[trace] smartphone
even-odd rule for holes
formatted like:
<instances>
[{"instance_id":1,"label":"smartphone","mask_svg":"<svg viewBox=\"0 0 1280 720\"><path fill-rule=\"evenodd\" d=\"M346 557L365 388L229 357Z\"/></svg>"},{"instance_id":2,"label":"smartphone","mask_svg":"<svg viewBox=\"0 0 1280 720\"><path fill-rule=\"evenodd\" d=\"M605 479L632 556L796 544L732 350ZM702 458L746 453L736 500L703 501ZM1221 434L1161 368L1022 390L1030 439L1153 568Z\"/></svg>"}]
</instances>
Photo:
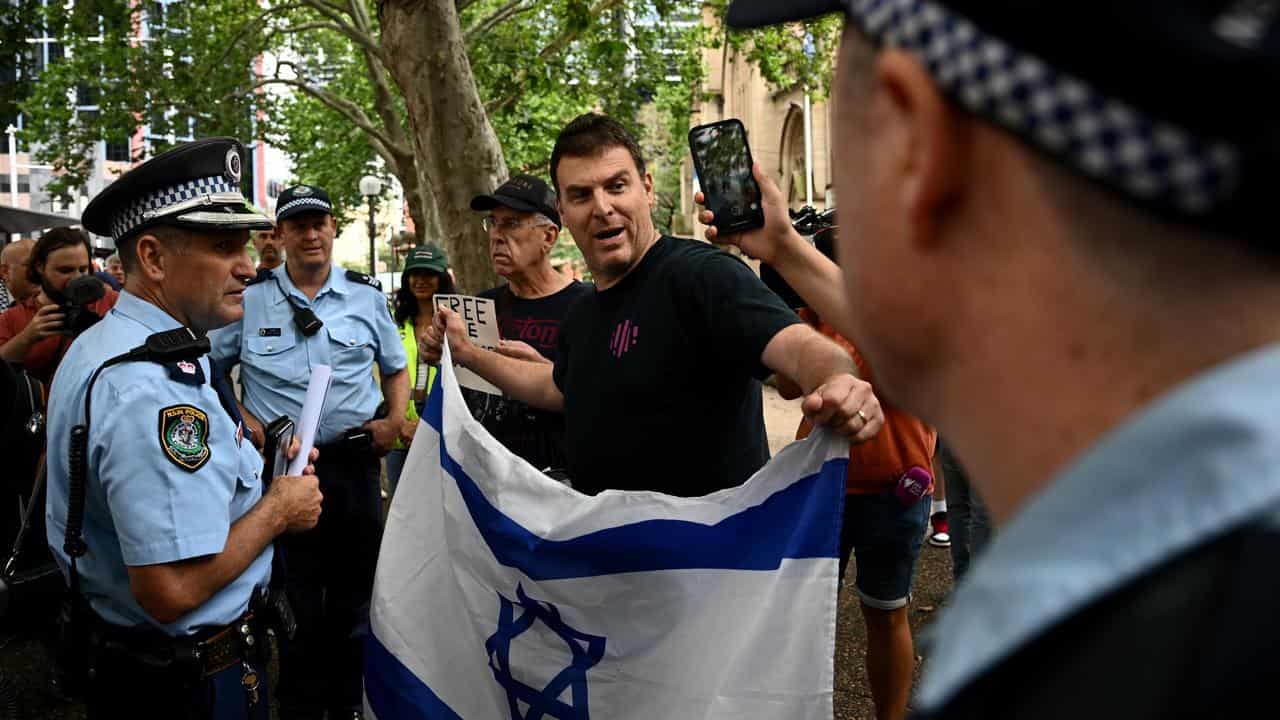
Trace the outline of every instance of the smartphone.
<instances>
[{"instance_id":1,"label":"smartphone","mask_svg":"<svg viewBox=\"0 0 1280 720\"><path fill-rule=\"evenodd\" d=\"M263 448L264 466L264 472L263 476L268 483L278 475L286 472L289 463L287 455L294 433L294 424L292 420L282 416L269 423L265 429L265 440Z\"/></svg>"},{"instance_id":2,"label":"smartphone","mask_svg":"<svg viewBox=\"0 0 1280 720\"><path fill-rule=\"evenodd\" d=\"M760 189L752 173L752 156L748 145L745 128L739 119L729 119L695 127L689 131L689 142L695 169L708 208L716 215L713 224L720 233L732 233L762 227L764 220Z\"/></svg>"}]
</instances>

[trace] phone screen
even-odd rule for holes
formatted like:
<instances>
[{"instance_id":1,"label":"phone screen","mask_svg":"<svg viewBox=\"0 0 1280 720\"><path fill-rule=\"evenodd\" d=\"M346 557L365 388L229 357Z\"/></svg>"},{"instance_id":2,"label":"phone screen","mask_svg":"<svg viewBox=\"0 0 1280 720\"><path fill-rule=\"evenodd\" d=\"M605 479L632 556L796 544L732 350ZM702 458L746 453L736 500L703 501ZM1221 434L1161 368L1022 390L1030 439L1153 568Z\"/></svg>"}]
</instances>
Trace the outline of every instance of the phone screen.
<instances>
[{"instance_id":1,"label":"phone screen","mask_svg":"<svg viewBox=\"0 0 1280 720\"><path fill-rule=\"evenodd\" d=\"M287 456L288 450L292 443L293 431L293 426L291 422L285 431L280 435L278 443L275 450L275 454L273 464L273 470L276 475L284 474L289 466L289 460Z\"/></svg>"},{"instance_id":2,"label":"phone screen","mask_svg":"<svg viewBox=\"0 0 1280 720\"><path fill-rule=\"evenodd\" d=\"M714 225L722 232L734 232L763 226L764 222L760 190L752 174L752 157L748 145L744 126L737 120L728 120L693 128L689 134L690 146L700 185L706 199L706 207L715 214Z\"/></svg>"}]
</instances>

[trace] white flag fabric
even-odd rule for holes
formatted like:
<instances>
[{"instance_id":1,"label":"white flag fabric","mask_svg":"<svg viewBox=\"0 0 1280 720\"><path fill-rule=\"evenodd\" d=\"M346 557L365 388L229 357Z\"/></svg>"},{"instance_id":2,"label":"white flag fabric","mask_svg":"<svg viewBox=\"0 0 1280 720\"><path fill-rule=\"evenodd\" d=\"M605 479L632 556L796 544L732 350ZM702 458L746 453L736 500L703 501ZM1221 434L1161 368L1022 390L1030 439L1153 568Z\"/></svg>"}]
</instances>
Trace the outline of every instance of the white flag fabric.
<instances>
[{"instance_id":1,"label":"white flag fabric","mask_svg":"<svg viewBox=\"0 0 1280 720\"><path fill-rule=\"evenodd\" d=\"M831 719L839 535L847 461L847 441L825 432L786 448L744 485L698 498L678 498L656 493L607 491L589 498L547 477L495 441L467 411L446 353L390 510L377 570L365 662L366 711L380 720L413 719L517 720L658 719ZM670 457L670 473L680 473L680 457ZM662 438L654 438L653 453L663 453Z\"/></svg>"}]
</instances>

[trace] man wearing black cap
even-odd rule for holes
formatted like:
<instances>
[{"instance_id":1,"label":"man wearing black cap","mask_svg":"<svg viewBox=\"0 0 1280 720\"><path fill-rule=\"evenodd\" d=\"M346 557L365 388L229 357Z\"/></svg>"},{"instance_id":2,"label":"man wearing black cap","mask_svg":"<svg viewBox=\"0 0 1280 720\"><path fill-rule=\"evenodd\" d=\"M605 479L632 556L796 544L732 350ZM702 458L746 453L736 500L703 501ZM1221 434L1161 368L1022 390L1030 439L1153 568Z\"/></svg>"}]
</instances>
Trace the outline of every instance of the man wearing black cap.
<instances>
[{"instance_id":1,"label":"man wearing black cap","mask_svg":"<svg viewBox=\"0 0 1280 720\"><path fill-rule=\"evenodd\" d=\"M239 189L242 145L227 137L183 145L126 173L96 197L82 213L85 228L114 239L127 273L124 291L110 313L73 342L52 383L49 420L47 540L69 582L73 607L88 602L80 636L89 638L87 647L71 647L67 660L88 662L86 694L90 718L268 718L269 704L265 672L270 653L262 598L272 571L272 542L279 534L311 529L320 515L321 495L310 466L303 477L277 477L265 493L261 456L243 437L243 425L229 388L214 374L197 338L243 316L242 294L254 271L245 248L250 230L271 225L248 207Z\"/></svg>"},{"instance_id":2,"label":"man wearing black cap","mask_svg":"<svg viewBox=\"0 0 1280 720\"><path fill-rule=\"evenodd\" d=\"M365 274L345 270L331 262L336 226L328 194L317 186L297 185L283 191L277 201L276 230L285 248L285 263L262 275L246 289L244 318L211 335L213 358L226 367L240 363L244 413L255 444L262 443L263 425L281 416L298 421L314 365L328 365L333 373L314 438L321 455L316 467L321 489L330 500L325 513L315 530L286 538L281 544L287 562L289 596L298 622L298 634L282 655L280 698L283 718L351 717L360 714L363 638L381 534L380 457L395 446L406 412L409 390L406 354L378 282ZM382 382L375 380L375 364Z\"/></svg>"},{"instance_id":3,"label":"man wearing black cap","mask_svg":"<svg viewBox=\"0 0 1280 720\"><path fill-rule=\"evenodd\" d=\"M515 175L491 194L474 197L470 208L486 214L482 221L489 235L489 250L495 271L508 282L479 294L494 300L503 340L499 350L512 357L555 363L560 326L574 302L594 291L593 285L566 277L552 268L550 255L558 237L561 223L554 192L541 180L529 175ZM468 391L468 400L473 412L499 441L539 469L565 469L567 465L564 449L564 414L539 410L516 400Z\"/></svg>"},{"instance_id":4,"label":"man wearing black cap","mask_svg":"<svg viewBox=\"0 0 1280 720\"><path fill-rule=\"evenodd\" d=\"M842 199L839 256L845 272L821 264L775 213L762 232L727 239L780 268L802 295L808 292L883 373L881 391L938 425L971 471L1002 532L966 577L941 617L915 707L934 717L1237 717L1274 704L1269 693L1279 675L1274 559L1280 547L1280 422L1274 395L1280 383L1280 261L1275 244L1271 176L1280 158L1274 88L1280 79L1280 4L1273 2L978 2L971 0L862 0L780 3L736 0L728 22L749 27L843 9L848 19L835 86L835 194Z\"/></svg>"}]
</instances>

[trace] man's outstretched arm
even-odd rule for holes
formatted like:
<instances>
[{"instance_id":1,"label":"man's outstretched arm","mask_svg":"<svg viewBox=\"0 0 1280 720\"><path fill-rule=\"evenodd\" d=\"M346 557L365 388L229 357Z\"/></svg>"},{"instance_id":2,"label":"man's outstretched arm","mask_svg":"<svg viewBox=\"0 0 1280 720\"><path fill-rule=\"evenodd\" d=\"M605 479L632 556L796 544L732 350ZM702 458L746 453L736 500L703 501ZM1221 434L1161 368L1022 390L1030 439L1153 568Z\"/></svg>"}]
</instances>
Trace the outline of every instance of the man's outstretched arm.
<instances>
[{"instance_id":1,"label":"man's outstretched arm","mask_svg":"<svg viewBox=\"0 0 1280 720\"><path fill-rule=\"evenodd\" d=\"M444 338L448 336L449 346L455 363L464 366L499 388L508 396L536 408L563 413L564 398L553 379L553 365L546 362L532 362L481 348L469 342L463 330L461 318L454 312L445 308L437 308L434 314L433 324L426 334L424 359L429 363L438 364L442 355Z\"/></svg>"}]
</instances>

